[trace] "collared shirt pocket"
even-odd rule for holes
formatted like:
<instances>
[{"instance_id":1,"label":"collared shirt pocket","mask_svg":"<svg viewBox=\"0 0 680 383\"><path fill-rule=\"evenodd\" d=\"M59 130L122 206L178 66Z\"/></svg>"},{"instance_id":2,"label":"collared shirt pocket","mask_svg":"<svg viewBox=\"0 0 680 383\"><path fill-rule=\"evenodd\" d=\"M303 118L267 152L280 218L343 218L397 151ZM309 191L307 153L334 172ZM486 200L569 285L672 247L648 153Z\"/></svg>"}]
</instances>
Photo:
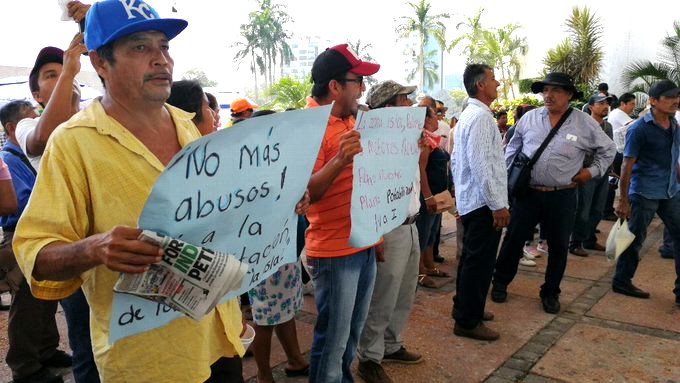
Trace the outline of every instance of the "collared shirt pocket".
<instances>
[{"instance_id":1,"label":"collared shirt pocket","mask_svg":"<svg viewBox=\"0 0 680 383\"><path fill-rule=\"evenodd\" d=\"M569 159L573 159L577 158L579 150L579 145L578 138L572 137L562 137L558 135L555 140L552 150L555 155Z\"/></svg>"}]
</instances>

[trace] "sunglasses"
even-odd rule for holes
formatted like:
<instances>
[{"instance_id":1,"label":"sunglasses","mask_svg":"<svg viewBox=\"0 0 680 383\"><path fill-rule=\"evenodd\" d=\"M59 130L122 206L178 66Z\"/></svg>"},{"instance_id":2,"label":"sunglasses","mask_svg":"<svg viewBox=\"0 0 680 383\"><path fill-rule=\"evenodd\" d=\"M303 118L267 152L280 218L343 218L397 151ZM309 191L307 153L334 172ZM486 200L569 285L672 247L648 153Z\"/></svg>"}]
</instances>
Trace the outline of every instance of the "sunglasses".
<instances>
[{"instance_id":1,"label":"sunglasses","mask_svg":"<svg viewBox=\"0 0 680 383\"><path fill-rule=\"evenodd\" d=\"M363 76L360 76L356 78L345 78L337 79L336 81L343 83L350 82L354 82L358 84L358 85L362 85L364 80Z\"/></svg>"}]
</instances>

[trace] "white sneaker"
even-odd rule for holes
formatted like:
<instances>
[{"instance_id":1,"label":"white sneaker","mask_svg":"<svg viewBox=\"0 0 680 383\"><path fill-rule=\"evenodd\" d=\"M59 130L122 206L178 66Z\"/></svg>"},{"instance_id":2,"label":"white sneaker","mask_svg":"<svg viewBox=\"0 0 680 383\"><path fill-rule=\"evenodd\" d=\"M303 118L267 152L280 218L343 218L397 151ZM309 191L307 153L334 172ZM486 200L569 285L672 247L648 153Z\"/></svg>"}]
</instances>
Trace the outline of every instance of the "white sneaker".
<instances>
[{"instance_id":1,"label":"white sneaker","mask_svg":"<svg viewBox=\"0 0 680 383\"><path fill-rule=\"evenodd\" d=\"M531 267L535 267L536 266L536 262L525 257L524 257L520 259L519 264L523 266Z\"/></svg>"},{"instance_id":2,"label":"white sneaker","mask_svg":"<svg viewBox=\"0 0 680 383\"><path fill-rule=\"evenodd\" d=\"M539 242L536 247L537 250L542 253L547 254L548 254L549 251L547 241L539 241Z\"/></svg>"},{"instance_id":3,"label":"white sneaker","mask_svg":"<svg viewBox=\"0 0 680 383\"><path fill-rule=\"evenodd\" d=\"M523 249L524 258L528 259L529 260L534 260L542 255L536 248L536 247L529 245L525 245Z\"/></svg>"}]
</instances>

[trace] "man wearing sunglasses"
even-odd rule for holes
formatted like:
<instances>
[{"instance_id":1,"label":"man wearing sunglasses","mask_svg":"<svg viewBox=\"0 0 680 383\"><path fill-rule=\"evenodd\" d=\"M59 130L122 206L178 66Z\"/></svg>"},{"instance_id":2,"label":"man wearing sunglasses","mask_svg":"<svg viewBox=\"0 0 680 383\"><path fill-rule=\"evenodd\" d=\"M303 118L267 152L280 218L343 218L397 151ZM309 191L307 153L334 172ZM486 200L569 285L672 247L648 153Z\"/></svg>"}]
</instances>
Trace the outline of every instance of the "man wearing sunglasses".
<instances>
[{"instance_id":1,"label":"man wearing sunglasses","mask_svg":"<svg viewBox=\"0 0 680 383\"><path fill-rule=\"evenodd\" d=\"M365 89L363 77L376 73L381 67L377 64L360 61L345 43L328 49L316 58L312 68L313 93L307 100L307 109L333 103L327 127L308 186L312 203L307 215L310 225L306 232L306 252L311 273L315 283L315 299L318 313L311 353L310 382L329 382L352 381L351 364L355 354L360 333L366 319L376 273L376 247L380 242L366 248L354 248L348 245L350 230L350 208L352 189L352 165L354 156L362 151L358 132L354 131L355 117L359 106L357 101Z\"/></svg>"}]
</instances>

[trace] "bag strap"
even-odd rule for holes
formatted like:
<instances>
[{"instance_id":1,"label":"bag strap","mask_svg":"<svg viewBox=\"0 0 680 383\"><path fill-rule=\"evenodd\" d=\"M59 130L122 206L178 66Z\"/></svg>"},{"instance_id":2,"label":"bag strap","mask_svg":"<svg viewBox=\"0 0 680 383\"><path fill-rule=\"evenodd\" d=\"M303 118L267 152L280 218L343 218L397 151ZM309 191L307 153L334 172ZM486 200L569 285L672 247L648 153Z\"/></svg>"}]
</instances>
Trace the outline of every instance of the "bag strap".
<instances>
[{"instance_id":1,"label":"bag strap","mask_svg":"<svg viewBox=\"0 0 680 383\"><path fill-rule=\"evenodd\" d=\"M573 108L569 107L561 117L556 126L552 128L548 135L538 149L534 154L528 165L531 169L538 160L540 156L554 136L555 136L560 128L572 112Z\"/></svg>"},{"instance_id":2,"label":"bag strap","mask_svg":"<svg viewBox=\"0 0 680 383\"><path fill-rule=\"evenodd\" d=\"M24 163L30 170L33 174L37 176L37 172L30 162L28 158L22 153L15 150L14 149L5 147L2 150L7 152L21 159Z\"/></svg>"}]
</instances>

